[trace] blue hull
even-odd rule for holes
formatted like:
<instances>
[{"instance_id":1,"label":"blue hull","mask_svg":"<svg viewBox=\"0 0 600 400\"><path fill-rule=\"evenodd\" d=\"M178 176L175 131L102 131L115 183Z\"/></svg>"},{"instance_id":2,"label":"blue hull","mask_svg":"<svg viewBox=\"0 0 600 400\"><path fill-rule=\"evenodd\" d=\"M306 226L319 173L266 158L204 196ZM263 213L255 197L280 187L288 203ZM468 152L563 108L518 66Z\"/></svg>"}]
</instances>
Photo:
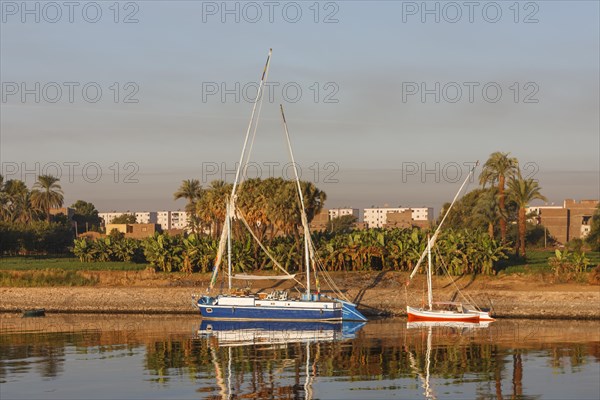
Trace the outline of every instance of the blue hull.
<instances>
[{"instance_id":1,"label":"blue hull","mask_svg":"<svg viewBox=\"0 0 600 400\"><path fill-rule=\"evenodd\" d=\"M340 331L342 328L342 323L338 321L331 322L315 321L302 322L286 321L229 321L225 320L209 321L203 320L200 325L200 331L212 330L215 331L234 331L251 329L273 331L308 331L325 330Z\"/></svg>"},{"instance_id":2,"label":"blue hull","mask_svg":"<svg viewBox=\"0 0 600 400\"><path fill-rule=\"evenodd\" d=\"M343 311L342 316L343 321L364 321L364 322L368 321L366 317L358 310L356 304L343 300L331 297L332 296L322 295L325 297L342 304Z\"/></svg>"},{"instance_id":3,"label":"blue hull","mask_svg":"<svg viewBox=\"0 0 600 400\"><path fill-rule=\"evenodd\" d=\"M241 320L255 320L270 321L274 320L281 321L342 321L342 309L324 309L284 308L277 308L250 306L246 307L240 306L229 306L207 305L198 304L203 319L210 319Z\"/></svg>"}]
</instances>

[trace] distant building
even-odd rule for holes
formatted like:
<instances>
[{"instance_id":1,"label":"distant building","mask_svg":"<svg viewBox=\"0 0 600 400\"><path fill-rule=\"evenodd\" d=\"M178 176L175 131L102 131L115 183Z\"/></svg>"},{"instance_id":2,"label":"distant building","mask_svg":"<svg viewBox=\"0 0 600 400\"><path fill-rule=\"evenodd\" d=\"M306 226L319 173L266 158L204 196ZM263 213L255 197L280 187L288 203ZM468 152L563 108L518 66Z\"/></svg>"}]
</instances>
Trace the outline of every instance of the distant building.
<instances>
[{"instance_id":1,"label":"distant building","mask_svg":"<svg viewBox=\"0 0 600 400\"><path fill-rule=\"evenodd\" d=\"M75 213L75 209L74 209L70 207L63 207L61 208L50 208L50 215L55 216L53 215L58 215L62 214L66 216L69 221L72 221L73 217Z\"/></svg>"},{"instance_id":2,"label":"distant building","mask_svg":"<svg viewBox=\"0 0 600 400\"><path fill-rule=\"evenodd\" d=\"M428 226L431 221L433 221L433 208L431 207L410 208L402 207L395 208L383 207L377 207L373 208L364 208L364 222L368 228L381 228L386 226L388 218L391 214L398 213L403 213L410 210L410 217L416 226L424 225ZM407 216L394 216L394 221L398 221L398 222L406 220Z\"/></svg>"},{"instance_id":3,"label":"distant building","mask_svg":"<svg viewBox=\"0 0 600 400\"><path fill-rule=\"evenodd\" d=\"M350 215L356 218L355 222L352 227L355 229L362 227L362 224L358 226L359 209L351 208L345 208L327 209L323 208L319 214L315 215L313 219L310 224L311 231L322 231L327 229L330 220L341 217Z\"/></svg>"},{"instance_id":4,"label":"distant building","mask_svg":"<svg viewBox=\"0 0 600 400\"><path fill-rule=\"evenodd\" d=\"M330 217L330 214L328 209L322 209L321 212L315 215L310 223L310 227L312 231L322 231L327 229Z\"/></svg>"},{"instance_id":5,"label":"distant building","mask_svg":"<svg viewBox=\"0 0 600 400\"><path fill-rule=\"evenodd\" d=\"M108 235L115 230L121 233L126 234L128 233L128 224L106 224L105 226L106 230L106 234Z\"/></svg>"},{"instance_id":6,"label":"distant building","mask_svg":"<svg viewBox=\"0 0 600 400\"><path fill-rule=\"evenodd\" d=\"M99 213L99 217L104 221L103 225L107 228L107 233L111 231L108 230L108 225L112 224L113 220L118 217L125 214L131 214L135 215L137 224L159 224L161 230L165 231L173 229L187 230L188 222L187 212L183 211L161 211L119 212L114 211Z\"/></svg>"},{"instance_id":7,"label":"distant building","mask_svg":"<svg viewBox=\"0 0 600 400\"><path fill-rule=\"evenodd\" d=\"M163 231L166 231L171 229L171 211L158 211L157 214L157 219L156 223L158 223Z\"/></svg>"},{"instance_id":8,"label":"distant building","mask_svg":"<svg viewBox=\"0 0 600 400\"><path fill-rule=\"evenodd\" d=\"M152 236L157 232L162 232L160 225L153 223L141 223L143 224L137 223L139 224L133 224L127 226L132 228L125 236L137 239L142 239L147 237Z\"/></svg>"},{"instance_id":9,"label":"distant building","mask_svg":"<svg viewBox=\"0 0 600 400\"><path fill-rule=\"evenodd\" d=\"M149 212L135 212L136 220L137 224L153 224L157 223L157 212L151 211Z\"/></svg>"},{"instance_id":10,"label":"distant building","mask_svg":"<svg viewBox=\"0 0 600 400\"><path fill-rule=\"evenodd\" d=\"M433 220L427 219L414 219L414 215L413 210L410 208L402 212L391 212L387 213L387 218L386 222L382 227L389 229L397 228L404 229L416 227L423 229L428 228L431 224Z\"/></svg>"},{"instance_id":11,"label":"distant building","mask_svg":"<svg viewBox=\"0 0 600 400\"><path fill-rule=\"evenodd\" d=\"M103 220L103 225L105 226L109 224L112 224L112 222L115 218L119 217L124 214L132 214L129 212L119 212L114 211L110 212L102 212L98 214L101 219Z\"/></svg>"},{"instance_id":12,"label":"distant building","mask_svg":"<svg viewBox=\"0 0 600 400\"><path fill-rule=\"evenodd\" d=\"M114 230L123 233L125 237L138 239L142 239L151 236L153 236L155 232L162 232L160 225L153 223L147 223L139 224L106 224L106 234L108 235Z\"/></svg>"},{"instance_id":13,"label":"distant building","mask_svg":"<svg viewBox=\"0 0 600 400\"><path fill-rule=\"evenodd\" d=\"M341 216L351 215L355 217L358 222L359 216L359 209L353 208L335 208L333 209L329 209L328 212L329 220L336 218L343 217Z\"/></svg>"},{"instance_id":14,"label":"distant building","mask_svg":"<svg viewBox=\"0 0 600 400\"><path fill-rule=\"evenodd\" d=\"M597 209L599 202L598 200L585 200L577 201L570 199L566 199L562 206L549 206L527 207L527 214L533 214L529 221L536 221L547 229L550 234L560 243L565 243L576 238L584 238L589 234L591 227L591 219Z\"/></svg>"},{"instance_id":15,"label":"distant building","mask_svg":"<svg viewBox=\"0 0 600 400\"><path fill-rule=\"evenodd\" d=\"M169 229L179 229L186 230L187 232L188 224L188 215L186 211L171 211L170 214L171 221L171 225Z\"/></svg>"}]
</instances>

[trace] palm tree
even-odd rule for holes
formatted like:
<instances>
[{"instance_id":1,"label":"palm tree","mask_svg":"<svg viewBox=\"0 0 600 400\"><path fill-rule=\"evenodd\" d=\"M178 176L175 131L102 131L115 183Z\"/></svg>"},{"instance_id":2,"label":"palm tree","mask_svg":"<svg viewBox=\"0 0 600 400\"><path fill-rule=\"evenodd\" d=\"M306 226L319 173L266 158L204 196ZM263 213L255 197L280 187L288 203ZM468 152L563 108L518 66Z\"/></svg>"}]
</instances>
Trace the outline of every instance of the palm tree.
<instances>
[{"instance_id":1,"label":"palm tree","mask_svg":"<svg viewBox=\"0 0 600 400\"><path fill-rule=\"evenodd\" d=\"M483 225L487 225L488 234L491 239L494 239L494 227L498 220L502 219L498 201L497 191L496 188L491 188L481 195L477 201L472 211L475 220Z\"/></svg>"},{"instance_id":2,"label":"palm tree","mask_svg":"<svg viewBox=\"0 0 600 400\"><path fill-rule=\"evenodd\" d=\"M506 180L514 176L518 169L518 163L517 159L513 157L509 157L509 153L493 152L483 166L483 169L480 175L480 183L485 187L486 182L492 185L497 184L498 192L498 205L500 212L500 223L501 241L504 242L506 238L506 219L504 218L505 210L505 186Z\"/></svg>"},{"instance_id":3,"label":"palm tree","mask_svg":"<svg viewBox=\"0 0 600 400\"><path fill-rule=\"evenodd\" d=\"M212 236L217 239L221 233L221 228L226 216L227 203L232 187L232 185L220 180L214 180L204 194L196 204L196 213L201 220L205 223L210 224Z\"/></svg>"},{"instance_id":4,"label":"palm tree","mask_svg":"<svg viewBox=\"0 0 600 400\"><path fill-rule=\"evenodd\" d=\"M50 222L50 208L60 208L63 204L64 198L62 189L59 183L59 179L50 175L42 175L38 177L38 181L34 184L31 198L33 206L44 212L46 216L47 222Z\"/></svg>"},{"instance_id":5,"label":"palm tree","mask_svg":"<svg viewBox=\"0 0 600 400\"><path fill-rule=\"evenodd\" d=\"M4 184L0 193L1 205L0 215L3 221L27 223L34 219L37 211L31 202L31 194L24 182L17 180L7 180Z\"/></svg>"},{"instance_id":6,"label":"palm tree","mask_svg":"<svg viewBox=\"0 0 600 400\"><path fill-rule=\"evenodd\" d=\"M528 203L536 199L547 201L546 197L541 194L541 188L536 180L532 178L523 179L519 170L517 176L513 176L508 183L509 196L510 200L514 201L518 208L518 221L519 243L517 247L517 255L521 253L524 258L526 255L525 243L526 225L526 207Z\"/></svg>"},{"instance_id":7,"label":"palm tree","mask_svg":"<svg viewBox=\"0 0 600 400\"><path fill-rule=\"evenodd\" d=\"M7 194L5 191L4 183L4 179L3 175L0 174L0 220L6 220L6 218L8 213L8 209L9 199Z\"/></svg>"},{"instance_id":8,"label":"palm tree","mask_svg":"<svg viewBox=\"0 0 600 400\"><path fill-rule=\"evenodd\" d=\"M201 198L203 194L203 190L199 180L195 179L183 180L180 187L174 194L174 200L182 199L186 199L187 203L185 209L190 217L190 227L193 233L196 233L199 224L198 217L196 213L196 204Z\"/></svg>"}]
</instances>

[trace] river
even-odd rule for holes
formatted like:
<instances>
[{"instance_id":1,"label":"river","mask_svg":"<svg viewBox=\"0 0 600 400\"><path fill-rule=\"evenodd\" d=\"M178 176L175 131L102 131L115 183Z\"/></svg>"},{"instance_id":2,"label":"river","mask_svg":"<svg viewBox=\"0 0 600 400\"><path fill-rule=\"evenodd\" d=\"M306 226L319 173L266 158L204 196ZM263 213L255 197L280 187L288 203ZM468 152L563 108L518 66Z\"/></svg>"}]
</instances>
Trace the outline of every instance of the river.
<instances>
[{"instance_id":1,"label":"river","mask_svg":"<svg viewBox=\"0 0 600 400\"><path fill-rule=\"evenodd\" d=\"M307 324L263 324L202 322L198 316L54 314L41 318L25 318L12 314L1 314L0 319L0 399L148 399L152 398L189 399L255 398L296 399L490 399L598 399L600 395L600 321L519 320L499 320L488 325L414 326L401 319L386 319L371 321L363 325Z\"/></svg>"}]
</instances>

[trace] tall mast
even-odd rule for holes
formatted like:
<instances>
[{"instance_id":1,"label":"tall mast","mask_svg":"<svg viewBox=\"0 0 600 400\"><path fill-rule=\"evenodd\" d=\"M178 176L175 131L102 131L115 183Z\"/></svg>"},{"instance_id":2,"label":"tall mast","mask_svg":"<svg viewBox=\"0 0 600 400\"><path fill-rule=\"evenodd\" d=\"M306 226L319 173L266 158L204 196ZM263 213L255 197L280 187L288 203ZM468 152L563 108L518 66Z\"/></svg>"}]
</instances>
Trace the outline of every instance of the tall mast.
<instances>
[{"instance_id":1,"label":"tall mast","mask_svg":"<svg viewBox=\"0 0 600 400\"><path fill-rule=\"evenodd\" d=\"M231 249L231 211L230 204L227 204L226 215L227 242L228 256L228 287L231 291L232 285L232 272Z\"/></svg>"},{"instance_id":2,"label":"tall mast","mask_svg":"<svg viewBox=\"0 0 600 400\"><path fill-rule=\"evenodd\" d=\"M477 161L470 171L467 177L460 187L453 200L437 228L432 238L428 240L428 247L433 245L435 242L442 226L446 219L450 211L454 205L467 182L469 180L475 169L478 165L480 161ZM409 280L413 278L421 264L426 254L425 250L421 255L417 263L409 277Z\"/></svg>"},{"instance_id":3,"label":"tall mast","mask_svg":"<svg viewBox=\"0 0 600 400\"><path fill-rule=\"evenodd\" d=\"M292 163L298 192L300 200L301 210L301 218L304 234L305 259L307 282L307 294L310 294L311 287L310 284L310 271L311 267L310 262L310 252L309 248L310 244L310 232L307 219L303 195L293 153L287 124L284 113L283 107L280 103L280 107L289 153Z\"/></svg>"},{"instance_id":4,"label":"tall mast","mask_svg":"<svg viewBox=\"0 0 600 400\"><path fill-rule=\"evenodd\" d=\"M428 302L429 310L431 311L433 307L432 306L433 301L432 290L432 270L431 249L431 243L429 235L428 236L428 243L427 247L428 261L427 282L428 286Z\"/></svg>"},{"instance_id":5,"label":"tall mast","mask_svg":"<svg viewBox=\"0 0 600 400\"><path fill-rule=\"evenodd\" d=\"M240 158L236 171L235 179L233 183L231 194L228 200L229 204L228 208L232 213L235 209L235 196L240 176L240 171L242 167L251 130L254 122L257 105L262 98L263 87L268 75L269 66L272 53L272 49L270 49L268 55L259 85L256 97L254 101L251 117L248 125ZM214 267L209 289L213 288L216 282L216 278L222 259L225 248L225 241L231 242L229 229L224 229L221 234ZM230 218L230 214L228 214L228 218ZM228 226L227 221L225 226Z\"/></svg>"}]
</instances>

